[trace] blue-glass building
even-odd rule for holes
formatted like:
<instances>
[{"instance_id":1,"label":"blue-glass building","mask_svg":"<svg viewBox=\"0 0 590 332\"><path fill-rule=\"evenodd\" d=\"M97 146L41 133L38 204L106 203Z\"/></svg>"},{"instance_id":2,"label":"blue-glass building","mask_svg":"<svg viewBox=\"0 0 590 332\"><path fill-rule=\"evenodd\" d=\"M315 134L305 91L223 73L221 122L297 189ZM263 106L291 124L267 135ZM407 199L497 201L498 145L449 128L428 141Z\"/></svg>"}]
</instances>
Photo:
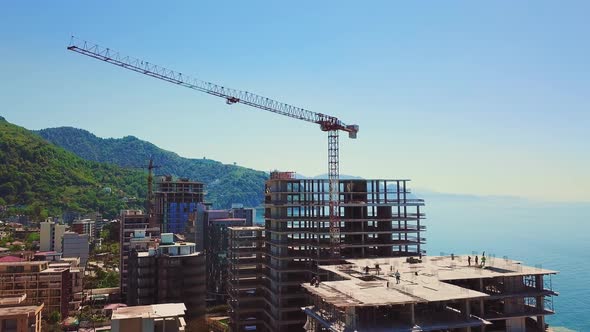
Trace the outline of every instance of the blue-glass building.
<instances>
[{"instance_id":1,"label":"blue-glass building","mask_svg":"<svg viewBox=\"0 0 590 332\"><path fill-rule=\"evenodd\" d=\"M154 210L156 221L160 227L163 233L187 234L192 233L191 228L193 226L196 215L198 203L202 203L204 196L204 187L203 183L191 181L185 178L175 179L171 176L166 176L158 179L156 185L156 191L154 192L155 204Z\"/></svg>"}]
</instances>

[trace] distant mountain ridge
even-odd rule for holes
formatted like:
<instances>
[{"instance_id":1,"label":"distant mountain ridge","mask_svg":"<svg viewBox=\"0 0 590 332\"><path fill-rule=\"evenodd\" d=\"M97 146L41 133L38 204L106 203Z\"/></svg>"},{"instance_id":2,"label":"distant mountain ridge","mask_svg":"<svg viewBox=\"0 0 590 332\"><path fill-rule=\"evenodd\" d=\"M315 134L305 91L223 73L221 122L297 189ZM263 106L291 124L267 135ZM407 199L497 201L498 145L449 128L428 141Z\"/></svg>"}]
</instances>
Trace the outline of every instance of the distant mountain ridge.
<instances>
[{"instance_id":1,"label":"distant mountain ridge","mask_svg":"<svg viewBox=\"0 0 590 332\"><path fill-rule=\"evenodd\" d=\"M41 220L48 216L58 216L64 212L81 213L98 211L109 217L115 217L120 210L125 208L143 206L143 197L146 197L145 172L138 170L129 170L113 165L89 161L50 143L28 130L10 123L0 116L0 212L6 208L9 214L25 213L37 220ZM134 198L135 203L131 207L124 198Z\"/></svg>"},{"instance_id":2,"label":"distant mountain ridge","mask_svg":"<svg viewBox=\"0 0 590 332\"><path fill-rule=\"evenodd\" d=\"M217 161L205 159L194 159L184 158L173 152L162 149L151 143L132 136L126 136L122 138L100 138L86 130L70 127L60 127L40 130L36 132L46 140L67 150L87 160L110 163L123 167L139 168L147 165L150 157L154 159L154 163L160 167L155 174L168 174L205 183L207 192L206 200L212 203L217 208L228 208L233 203L241 203L247 206L254 207L262 205L264 192L264 184L268 177L268 173L239 166L223 164Z\"/></svg>"}]
</instances>

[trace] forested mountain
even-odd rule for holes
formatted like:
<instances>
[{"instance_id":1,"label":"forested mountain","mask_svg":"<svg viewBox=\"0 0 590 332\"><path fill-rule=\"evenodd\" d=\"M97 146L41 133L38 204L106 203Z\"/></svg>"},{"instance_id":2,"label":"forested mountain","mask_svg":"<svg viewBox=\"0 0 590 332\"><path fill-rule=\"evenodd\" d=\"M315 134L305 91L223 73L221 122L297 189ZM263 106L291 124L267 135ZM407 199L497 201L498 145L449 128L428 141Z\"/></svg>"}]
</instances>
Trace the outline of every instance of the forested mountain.
<instances>
[{"instance_id":1,"label":"forested mountain","mask_svg":"<svg viewBox=\"0 0 590 332\"><path fill-rule=\"evenodd\" d=\"M93 161L111 163L124 167L141 167L147 165L150 157L154 158L154 163L162 167L156 170L156 174L178 176L205 183L207 192L206 200L212 203L217 208L228 208L233 203L242 203L247 206L253 207L261 205L263 201L264 183L269 176L264 172L233 165L229 165L206 159L192 159L180 157L176 153L164 150L149 142L130 136L117 139L113 138L100 138L85 130L68 127L41 129L37 133L48 141L76 154L85 159Z\"/></svg>"},{"instance_id":2,"label":"forested mountain","mask_svg":"<svg viewBox=\"0 0 590 332\"><path fill-rule=\"evenodd\" d=\"M141 206L146 195L146 171L126 169L113 165L85 160L68 151L49 143L35 133L10 123L0 116L0 202L1 210L7 208L9 213L25 213L39 220L49 215L55 216L67 211L83 213L93 211L99 211L109 218L117 215L120 209ZM138 198L137 205L128 206L126 198Z\"/></svg>"}]
</instances>

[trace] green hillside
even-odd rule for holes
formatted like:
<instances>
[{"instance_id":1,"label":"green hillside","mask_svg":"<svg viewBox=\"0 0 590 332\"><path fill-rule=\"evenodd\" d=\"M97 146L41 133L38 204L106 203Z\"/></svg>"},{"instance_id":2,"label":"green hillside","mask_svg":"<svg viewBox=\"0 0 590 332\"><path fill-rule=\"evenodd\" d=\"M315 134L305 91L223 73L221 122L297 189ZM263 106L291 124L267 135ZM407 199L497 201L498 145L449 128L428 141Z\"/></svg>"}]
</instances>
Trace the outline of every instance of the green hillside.
<instances>
[{"instance_id":1,"label":"green hillside","mask_svg":"<svg viewBox=\"0 0 590 332\"><path fill-rule=\"evenodd\" d=\"M111 217L116 215L120 209L131 207L124 203L124 197L137 197L142 198L146 196L146 173L139 170L130 170L111 165L85 160L68 151L47 142L36 134L21 127L11 124L0 116L0 206L8 208L8 213L25 213L40 219L48 215L58 215L65 211L80 212L100 211L106 216ZM141 199L135 206L144 204Z\"/></svg>"},{"instance_id":2,"label":"green hillside","mask_svg":"<svg viewBox=\"0 0 590 332\"><path fill-rule=\"evenodd\" d=\"M160 148L149 142L144 141L132 136L128 136L118 139L110 138L106 139L100 138L85 130L68 127L60 127L41 130L36 132L50 142L66 149L87 160L111 163L124 167L139 167L147 165L151 156L156 164L162 167L156 170L156 174L184 177L205 183L207 192L206 200L212 203L217 208L228 208L233 203L242 203L247 206L253 207L262 205L263 199L264 183L269 176L264 172L233 165L227 165L216 161L204 159L190 159L181 157L175 153Z\"/></svg>"}]
</instances>

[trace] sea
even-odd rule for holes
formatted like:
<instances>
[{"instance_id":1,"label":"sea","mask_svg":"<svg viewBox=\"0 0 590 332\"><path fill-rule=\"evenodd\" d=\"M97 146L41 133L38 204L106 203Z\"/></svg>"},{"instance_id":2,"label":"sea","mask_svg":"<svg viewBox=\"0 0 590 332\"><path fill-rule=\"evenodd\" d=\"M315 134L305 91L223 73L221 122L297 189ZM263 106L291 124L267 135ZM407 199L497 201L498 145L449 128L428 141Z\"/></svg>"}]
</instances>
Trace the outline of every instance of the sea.
<instances>
[{"instance_id":1,"label":"sea","mask_svg":"<svg viewBox=\"0 0 590 332\"><path fill-rule=\"evenodd\" d=\"M557 332L568 332L573 331L590 332L590 203L563 203L534 201L515 197L507 197L458 195L420 191L416 191L415 196L425 199L426 218L423 223L428 229L421 235L427 238L425 248L428 255L481 255L484 250L487 257L494 256L498 259L507 258L517 260L527 265L558 271L558 274L551 276L551 288L560 294L553 297L553 308L556 314L547 316L546 322ZM263 209L257 209L257 223L264 224Z\"/></svg>"},{"instance_id":2,"label":"sea","mask_svg":"<svg viewBox=\"0 0 590 332\"><path fill-rule=\"evenodd\" d=\"M554 315L547 316L546 322L557 331L590 331L590 203L561 203L533 201L515 197L491 197L443 194L428 192L418 193L417 196L425 199L426 249L429 255L447 254L466 255L476 253L480 256L484 250L487 256L493 255L497 258L506 257L520 261L524 264L560 272L551 276L552 289L560 294L553 298Z\"/></svg>"}]
</instances>

